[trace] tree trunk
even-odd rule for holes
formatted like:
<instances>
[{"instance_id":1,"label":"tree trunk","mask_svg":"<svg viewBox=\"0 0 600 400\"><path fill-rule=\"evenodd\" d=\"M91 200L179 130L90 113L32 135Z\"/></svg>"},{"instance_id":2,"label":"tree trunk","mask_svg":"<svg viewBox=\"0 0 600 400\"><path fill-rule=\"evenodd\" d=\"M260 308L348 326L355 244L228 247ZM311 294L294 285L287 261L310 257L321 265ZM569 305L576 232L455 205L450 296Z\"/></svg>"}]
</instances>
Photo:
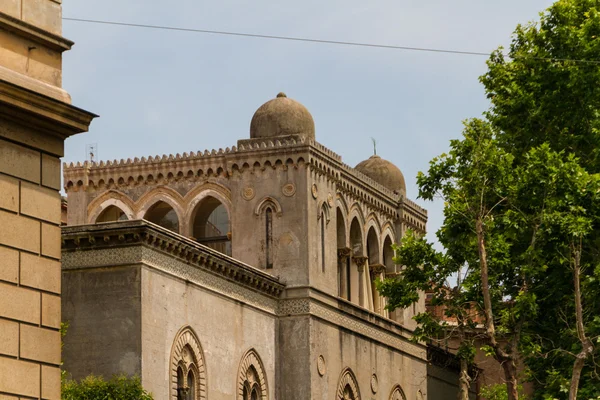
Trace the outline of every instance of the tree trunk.
<instances>
[{"instance_id":1,"label":"tree trunk","mask_svg":"<svg viewBox=\"0 0 600 400\"><path fill-rule=\"evenodd\" d=\"M504 371L506 383L507 390L508 400L518 399L519 395L518 391L517 370L515 362L512 360L508 360L501 364Z\"/></svg>"},{"instance_id":2,"label":"tree trunk","mask_svg":"<svg viewBox=\"0 0 600 400\"><path fill-rule=\"evenodd\" d=\"M476 231L478 243L479 260L480 264L482 293L484 302L485 323L486 335L489 342L494 351L495 358L501 365L504 371L507 387L508 400L518 400L518 386L516 366L512 354L508 354L501 348L496 339L495 333L495 329L489 284L489 280L487 258L487 254L485 242L485 234L482 217L477 215L476 226Z\"/></svg>"},{"instance_id":3,"label":"tree trunk","mask_svg":"<svg viewBox=\"0 0 600 400\"><path fill-rule=\"evenodd\" d=\"M576 400L581 373L587 359L594 351L594 346L591 340L586 336L584 327L583 316L583 309L581 297L580 275L581 273L581 249L582 245L581 240L576 248L573 244L572 259L574 284L576 315L576 323L578 336L582 347L581 351L577 355L573 367L572 376L569 394L569 400Z\"/></svg>"},{"instance_id":4,"label":"tree trunk","mask_svg":"<svg viewBox=\"0 0 600 400\"><path fill-rule=\"evenodd\" d=\"M460 359L460 370L459 385L459 389L457 397L458 400L469 400L469 391L470 387L471 379L468 373L468 362L464 359Z\"/></svg>"}]
</instances>

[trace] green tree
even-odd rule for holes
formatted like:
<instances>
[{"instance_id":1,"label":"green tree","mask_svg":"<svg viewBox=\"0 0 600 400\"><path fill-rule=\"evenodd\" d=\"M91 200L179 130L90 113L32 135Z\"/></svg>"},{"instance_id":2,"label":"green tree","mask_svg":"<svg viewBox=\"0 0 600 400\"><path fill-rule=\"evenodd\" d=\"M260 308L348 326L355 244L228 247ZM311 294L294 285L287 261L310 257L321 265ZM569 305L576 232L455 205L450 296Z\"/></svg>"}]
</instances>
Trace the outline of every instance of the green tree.
<instances>
[{"instance_id":1,"label":"green tree","mask_svg":"<svg viewBox=\"0 0 600 400\"><path fill-rule=\"evenodd\" d=\"M90 375L79 382L67 379L63 381L62 388L62 400L152 400L152 396L143 389L139 377L116 376L107 381L100 377Z\"/></svg>"},{"instance_id":2,"label":"green tree","mask_svg":"<svg viewBox=\"0 0 600 400\"><path fill-rule=\"evenodd\" d=\"M549 288L545 286L550 263L571 266L572 276L561 284L569 289L566 300L579 312L572 313L572 321L577 325L576 336L583 348L577 355L571 379L574 394L578 385L578 374L594 349L591 337L587 334L592 324L582 316L596 311L581 302L581 286L578 280L581 271L590 267L580 264L584 243L593 231L594 222L600 211L597 200L600 190L597 176L586 173L574 156L556 152L547 144L531 149L518 160L500 146L496 131L486 121L472 120L466 123L462 140L451 141L450 152L432 160L428 173L418 175L419 196L428 201L440 195L445 201L444 223L436 234L445 251L443 255L433 251L431 245L409 237L398 250L397 262L407 265L400 277L382 284L383 292L391 298L390 307L403 306L415 299L415 291L428 285L439 286L438 277L448 278L449 274L464 271L464 293L460 294L461 306L466 300L478 303L484 319L485 350L501 364L504 372L508 399L517 399L519 383L517 365L521 354L540 357L534 329L539 315L538 294ZM417 320L426 331L430 321L420 315Z\"/></svg>"},{"instance_id":3,"label":"green tree","mask_svg":"<svg viewBox=\"0 0 600 400\"><path fill-rule=\"evenodd\" d=\"M474 318L477 314L468 298L462 282L462 265L454 263L453 258L435 250L433 245L409 230L403 238L401 246L394 246L395 254L394 263L405 266L396 280L378 281L378 291L388 299L388 309L407 308L417 301L422 293L426 291L430 299L430 305L437 306L444 311L445 319L429 311L418 314L415 318L418 324L413 334L413 340L430 342L444 346L450 338L459 338L459 347L451 349L456 352L460 362L459 391L457 396L458 400L468 400L472 378L469 374L475 356L474 335L476 324ZM452 277L457 277L455 285L451 283Z\"/></svg>"},{"instance_id":4,"label":"green tree","mask_svg":"<svg viewBox=\"0 0 600 400\"><path fill-rule=\"evenodd\" d=\"M591 175L600 172L600 45L600 17L598 0L559 0L541 15L540 21L517 27L507 57L503 56L503 48L496 51L488 62L488 71L481 79L492 105L486 116L497 132L500 145L514 156L517 164L524 163L526 153L546 142L552 150L578 157L580 165ZM600 263L600 224L591 217L589 228L581 238L580 259L580 292L576 293L573 259L556 256L554 241L546 239L547 271L532 289L542 317L528 326L531 349L539 345L539 351L531 351L527 363L531 370L532 378L539 386L535 397L563 398L571 389L574 360L584 347L582 343L576 297L585 311L581 317L586 337L592 338L600 335L600 291L596 266ZM581 373L580 398L600 397L598 374L593 365L585 365ZM568 255L572 237L565 226L563 241L559 242L563 255ZM597 348L592 355L596 358L600 355Z\"/></svg>"}]
</instances>

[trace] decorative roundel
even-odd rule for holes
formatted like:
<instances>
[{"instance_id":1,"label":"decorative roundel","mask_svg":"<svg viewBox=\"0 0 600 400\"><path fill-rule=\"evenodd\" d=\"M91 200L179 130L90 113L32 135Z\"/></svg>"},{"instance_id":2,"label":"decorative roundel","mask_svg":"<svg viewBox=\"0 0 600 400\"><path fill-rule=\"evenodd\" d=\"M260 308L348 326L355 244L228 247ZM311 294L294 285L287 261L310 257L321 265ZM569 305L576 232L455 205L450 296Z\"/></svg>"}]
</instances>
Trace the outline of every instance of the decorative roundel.
<instances>
[{"instance_id":1,"label":"decorative roundel","mask_svg":"<svg viewBox=\"0 0 600 400\"><path fill-rule=\"evenodd\" d=\"M318 189L316 184L313 184L312 187L311 191L312 193L313 198L316 199L318 194Z\"/></svg>"},{"instance_id":2,"label":"decorative roundel","mask_svg":"<svg viewBox=\"0 0 600 400\"><path fill-rule=\"evenodd\" d=\"M326 366L324 357L321 355L319 355L317 362L317 369L320 376L324 376L324 375L326 372Z\"/></svg>"},{"instance_id":3,"label":"decorative roundel","mask_svg":"<svg viewBox=\"0 0 600 400\"><path fill-rule=\"evenodd\" d=\"M335 206L334 205L334 199L332 194L330 193L329 192L327 199L328 205L331 207Z\"/></svg>"},{"instance_id":4,"label":"decorative roundel","mask_svg":"<svg viewBox=\"0 0 600 400\"><path fill-rule=\"evenodd\" d=\"M377 393L378 389L378 379L376 374L373 374L371 377L370 384L373 394Z\"/></svg>"},{"instance_id":5,"label":"decorative roundel","mask_svg":"<svg viewBox=\"0 0 600 400\"><path fill-rule=\"evenodd\" d=\"M253 199L255 196L255 192L253 188L251 187L247 187L242 190L242 197L246 200L248 201Z\"/></svg>"},{"instance_id":6,"label":"decorative roundel","mask_svg":"<svg viewBox=\"0 0 600 400\"><path fill-rule=\"evenodd\" d=\"M288 183L282 187L282 192L285 196L289 197L293 196L296 192L296 188L294 184L292 183Z\"/></svg>"}]
</instances>

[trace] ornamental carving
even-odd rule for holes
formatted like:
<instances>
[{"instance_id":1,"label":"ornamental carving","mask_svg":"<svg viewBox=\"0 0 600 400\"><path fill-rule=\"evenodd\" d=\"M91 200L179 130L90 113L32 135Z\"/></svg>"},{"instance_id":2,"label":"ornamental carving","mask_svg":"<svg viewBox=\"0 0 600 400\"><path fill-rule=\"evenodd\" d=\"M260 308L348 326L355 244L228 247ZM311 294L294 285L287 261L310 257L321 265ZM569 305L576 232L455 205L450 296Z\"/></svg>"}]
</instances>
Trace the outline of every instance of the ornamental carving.
<instances>
[{"instance_id":1,"label":"ornamental carving","mask_svg":"<svg viewBox=\"0 0 600 400\"><path fill-rule=\"evenodd\" d=\"M242 190L242 196L245 200L249 201L253 199L255 196L255 192L254 188L250 187L247 187Z\"/></svg>"},{"instance_id":2,"label":"ornamental carving","mask_svg":"<svg viewBox=\"0 0 600 400\"><path fill-rule=\"evenodd\" d=\"M357 381L351 369L346 367L342 373L339 380L338 389L336 395L336 400L359 400L361 399Z\"/></svg>"},{"instance_id":3,"label":"ornamental carving","mask_svg":"<svg viewBox=\"0 0 600 400\"><path fill-rule=\"evenodd\" d=\"M376 374L373 374L371 377L370 384L371 390L373 394L376 394L378 390L378 379Z\"/></svg>"},{"instance_id":4,"label":"ornamental carving","mask_svg":"<svg viewBox=\"0 0 600 400\"><path fill-rule=\"evenodd\" d=\"M372 274L377 275L381 274L381 273L385 272L386 268L386 266L382 264L371 264L373 265L369 265L369 269Z\"/></svg>"},{"instance_id":5,"label":"ornamental carving","mask_svg":"<svg viewBox=\"0 0 600 400\"><path fill-rule=\"evenodd\" d=\"M292 197L296 192L296 186L292 183L288 183L282 187L282 192L285 196L290 197Z\"/></svg>"},{"instance_id":6,"label":"ornamental carving","mask_svg":"<svg viewBox=\"0 0 600 400\"><path fill-rule=\"evenodd\" d=\"M329 193L327 198L327 202L330 207L333 207L334 205L334 199L332 194L330 193Z\"/></svg>"},{"instance_id":7,"label":"ornamental carving","mask_svg":"<svg viewBox=\"0 0 600 400\"><path fill-rule=\"evenodd\" d=\"M338 251L338 259L340 262L344 262L351 254L351 249L349 248L339 248Z\"/></svg>"},{"instance_id":8,"label":"ornamental carving","mask_svg":"<svg viewBox=\"0 0 600 400\"><path fill-rule=\"evenodd\" d=\"M359 268L364 268L368 259L368 257L364 256L353 256L352 258L353 260Z\"/></svg>"},{"instance_id":9,"label":"ornamental carving","mask_svg":"<svg viewBox=\"0 0 600 400\"><path fill-rule=\"evenodd\" d=\"M391 400L406 400L406 397L403 391L400 386L401 385L396 385L393 389L391 394L389 398ZM422 400L422 394L420 398L420 390L417 396L417 400Z\"/></svg>"},{"instance_id":10,"label":"ornamental carving","mask_svg":"<svg viewBox=\"0 0 600 400\"><path fill-rule=\"evenodd\" d=\"M313 184L311 190L312 195L314 199L317 199L318 193L318 189L316 184Z\"/></svg>"},{"instance_id":11,"label":"ornamental carving","mask_svg":"<svg viewBox=\"0 0 600 400\"><path fill-rule=\"evenodd\" d=\"M254 349L250 349L243 357L239 368L237 390L237 400L268 400L268 387L263 365L257 353Z\"/></svg>"},{"instance_id":12,"label":"ornamental carving","mask_svg":"<svg viewBox=\"0 0 600 400\"><path fill-rule=\"evenodd\" d=\"M202 348L195 332L189 326L181 329L177 334L171 351L170 370L171 389L170 396L170 400L177 400L191 391L195 399L203 400L207 398L207 389L206 370Z\"/></svg>"},{"instance_id":13,"label":"ornamental carving","mask_svg":"<svg viewBox=\"0 0 600 400\"><path fill-rule=\"evenodd\" d=\"M319 355L317 362L317 370L320 376L324 376L324 375L326 372L326 367L325 360L323 356L324 355Z\"/></svg>"}]
</instances>

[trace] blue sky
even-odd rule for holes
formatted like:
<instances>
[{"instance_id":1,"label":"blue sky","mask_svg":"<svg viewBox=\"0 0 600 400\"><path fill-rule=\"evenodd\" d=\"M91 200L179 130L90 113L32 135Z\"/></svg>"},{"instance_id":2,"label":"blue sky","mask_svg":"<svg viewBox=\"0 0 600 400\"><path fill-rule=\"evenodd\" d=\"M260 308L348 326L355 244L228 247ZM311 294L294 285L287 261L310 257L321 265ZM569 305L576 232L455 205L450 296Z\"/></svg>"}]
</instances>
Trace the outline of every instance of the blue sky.
<instances>
[{"instance_id":1,"label":"blue sky","mask_svg":"<svg viewBox=\"0 0 600 400\"><path fill-rule=\"evenodd\" d=\"M417 200L416 173L427 169L429 160L448 149L449 140L461 136L461 120L478 116L489 107L478 77L486 71L485 57L329 45L134 28L64 21L63 34L77 43L64 57L63 87L72 95L73 104L101 115L92 123L90 132L67 139L64 162L85 160L85 146L96 142L100 159L117 159L230 147L239 139L249 137L250 118L258 107L281 91L304 104L314 116L317 140L342 156L347 165L355 165L372 154L371 136L378 141L378 154L396 164L404 172L409 197L429 210L428 232L431 239L442 222L442 204ZM68 17L273 35L485 52L510 43L510 36L517 24L537 19L538 13L552 4L551 0L370 0L306 0L294 2L267 0L223 0L215 1L181 0L174 2L151 0L70 0L63 3L63 16Z\"/></svg>"}]
</instances>

